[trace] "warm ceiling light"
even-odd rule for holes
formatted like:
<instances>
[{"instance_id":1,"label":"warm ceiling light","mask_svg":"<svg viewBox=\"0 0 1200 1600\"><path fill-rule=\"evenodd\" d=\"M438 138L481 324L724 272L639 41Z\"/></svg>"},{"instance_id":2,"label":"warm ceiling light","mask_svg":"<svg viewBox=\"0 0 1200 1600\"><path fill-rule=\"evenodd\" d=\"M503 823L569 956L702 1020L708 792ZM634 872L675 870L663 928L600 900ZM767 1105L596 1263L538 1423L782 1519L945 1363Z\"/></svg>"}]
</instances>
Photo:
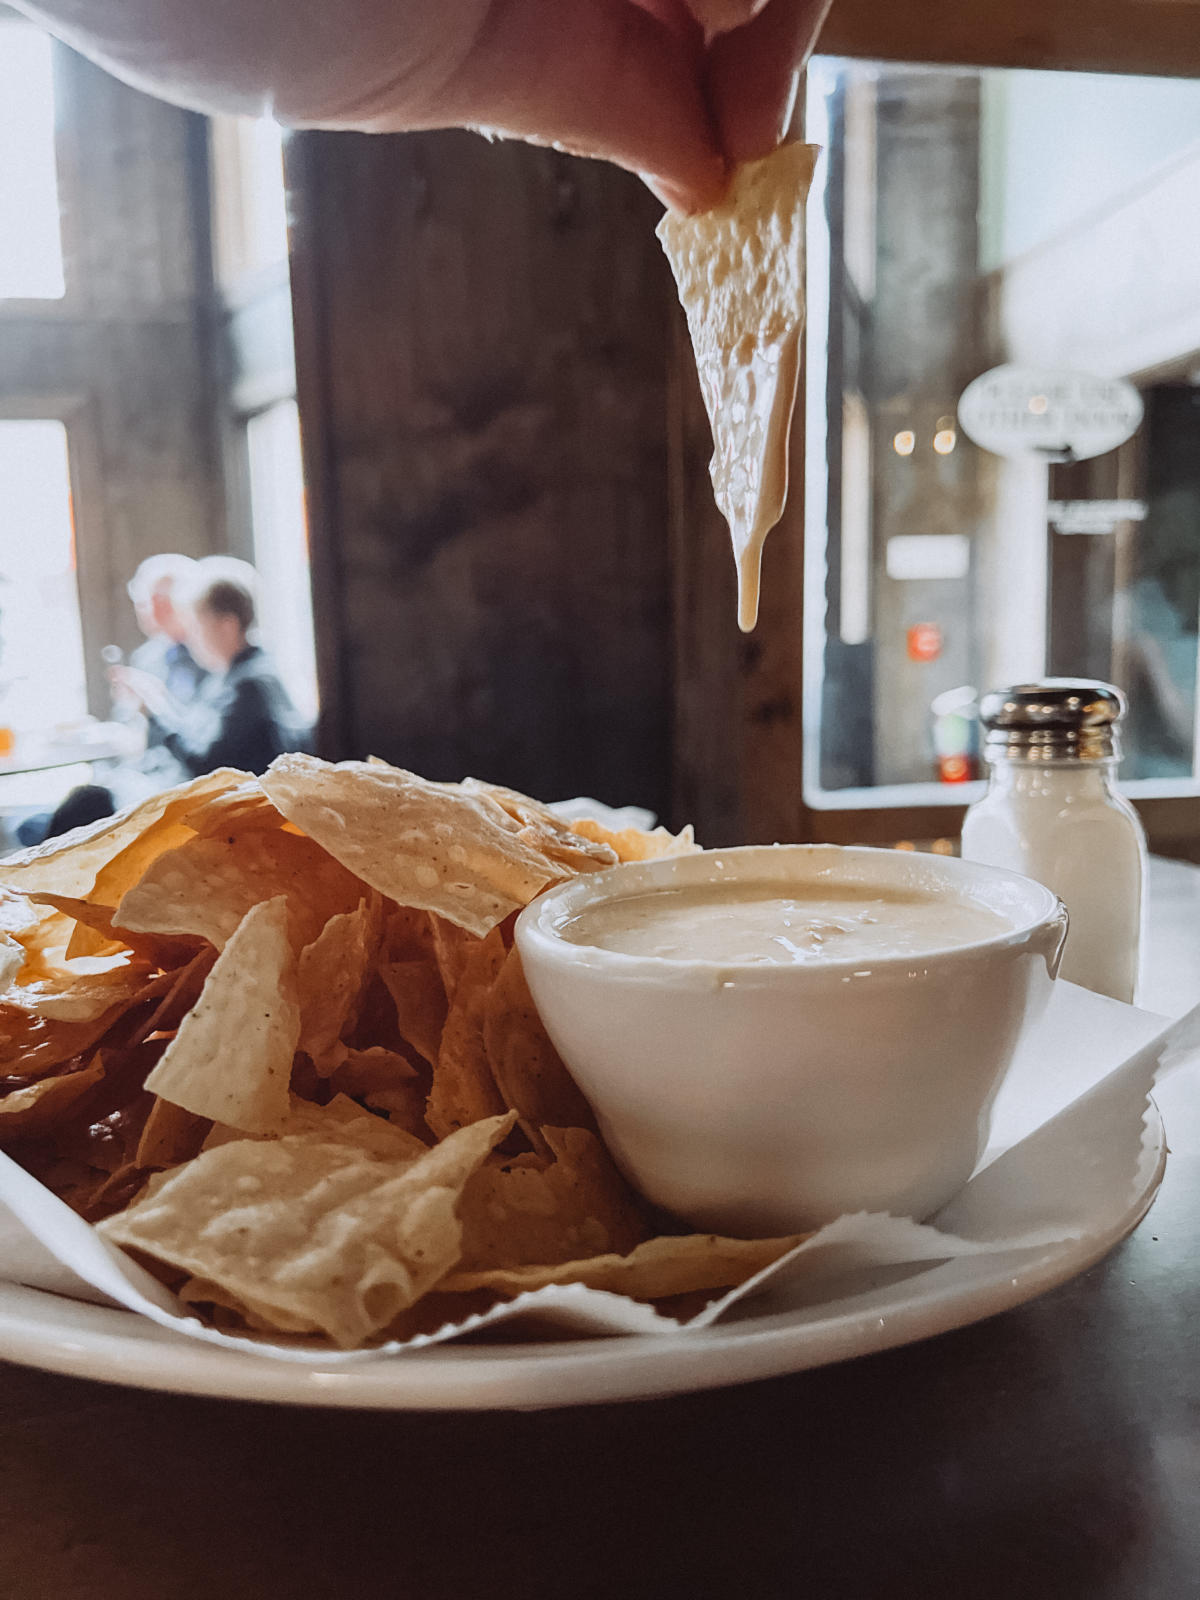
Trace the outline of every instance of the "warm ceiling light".
<instances>
[{"instance_id":1,"label":"warm ceiling light","mask_svg":"<svg viewBox=\"0 0 1200 1600\"><path fill-rule=\"evenodd\" d=\"M1048 400L1046 395L1038 394L1031 397L1028 402L1028 408L1030 412L1036 415L1042 415L1048 410Z\"/></svg>"},{"instance_id":2,"label":"warm ceiling light","mask_svg":"<svg viewBox=\"0 0 1200 1600\"><path fill-rule=\"evenodd\" d=\"M915 434L909 430L904 430L896 433L892 441L894 451L901 456L908 456L913 453L916 441Z\"/></svg>"},{"instance_id":3,"label":"warm ceiling light","mask_svg":"<svg viewBox=\"0 0 1200 1600\"><path fill-rule=\"evenodd\" d=\"M933 448L939 455L948 455L955 449L957 436L953 429L945 428L936 433L933 442Z\"/></svg>"}]
</instances>

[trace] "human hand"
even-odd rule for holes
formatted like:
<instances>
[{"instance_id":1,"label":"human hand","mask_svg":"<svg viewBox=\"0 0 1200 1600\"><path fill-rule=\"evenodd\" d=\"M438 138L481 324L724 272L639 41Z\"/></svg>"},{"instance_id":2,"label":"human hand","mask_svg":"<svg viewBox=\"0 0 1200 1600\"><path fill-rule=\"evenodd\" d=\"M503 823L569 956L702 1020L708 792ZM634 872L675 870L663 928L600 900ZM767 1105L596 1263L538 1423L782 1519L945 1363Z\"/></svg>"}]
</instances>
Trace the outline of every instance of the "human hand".
<instances>
[{"instance_id":1,"label":"human hand","mask_svg":"<svg viewBox=\"0 0 1200 1600\"><path fill-rule=\"evenodd\" d=\"M119 692L151 715L161 714L170 705L170 696L163 682L151 674L140 669L124 665L117 665L109 669L109 680Z\"/></svg>"},{"instance_id":2,"label":"human hand","mask_svg":"<svg viewBox=\"0 0 1200 1600\"><path fill-rule=\"evenodd\" d=\"M106 676L110 686L112 702L115 708L131 714L138 710L139 702L123 681L122 675L127 669L119 663L108 666Z\"/></svg>"},{"instance_id":3,"label":"human hand","mask_svg":"<svg viewBox=\"0 0 1200 1600\"><path fill-rule=\"evenodd\" d=\"M210 7L188 0L15 0L19 7L84 52L138 86L205 110L274 115L288 125L386 131L463 126L606 158L643 174L663 199L681 209L697 209L721 198L730 165L765 154L782 138L791 112L798 72L814 42L830 0L299 0L283 8L274 0Z\"/></svg>"}]
</instances>

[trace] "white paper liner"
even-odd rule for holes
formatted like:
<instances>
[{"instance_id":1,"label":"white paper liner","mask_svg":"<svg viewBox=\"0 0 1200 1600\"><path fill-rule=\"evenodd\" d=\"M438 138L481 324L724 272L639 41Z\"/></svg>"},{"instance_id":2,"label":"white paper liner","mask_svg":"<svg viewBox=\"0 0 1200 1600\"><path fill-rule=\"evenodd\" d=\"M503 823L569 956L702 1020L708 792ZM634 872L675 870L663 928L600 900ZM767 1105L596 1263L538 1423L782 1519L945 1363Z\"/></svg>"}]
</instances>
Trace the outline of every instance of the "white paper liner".
<instances>
[{"instance_id":1,"label":"white paper liner","mask_svg":"<svg viewBox=\"0 0 1200 1600\"><path fill-rule=\"evenodd\" d=\"M148 1272L114 1246L8 1158L0 1155L0 1278L78 1299L120 1305L186 1337L292 1363L325 1367L385 1359L495 1325L535 1321L563 1335L644 1335L707 1328L769 1288L771 1308L831 1305L857 1285L887 1281L955 1257L986 1257L989 1270L1008 1257L1025 1265L1072 1240L1094 1239L1099 1250L1115 1242L1134 1197L1151 1192L1161 1153L1157 1118L1147 1119L1150 1091L1158 1075L1200 1054L1200 1006L1172 1026L1152 1015L1059 982L1044 1018L1023 1044L995 1104L992 1142L974 1177L931 1224L867 1212L844 1216L685 1323L622 1296L578 1286L544 1288L436 1332L366 1350L340 1351L319 1342L275 1344L265 1337L231 1335L205 1326Z\"/></svg>"}]
</instances>

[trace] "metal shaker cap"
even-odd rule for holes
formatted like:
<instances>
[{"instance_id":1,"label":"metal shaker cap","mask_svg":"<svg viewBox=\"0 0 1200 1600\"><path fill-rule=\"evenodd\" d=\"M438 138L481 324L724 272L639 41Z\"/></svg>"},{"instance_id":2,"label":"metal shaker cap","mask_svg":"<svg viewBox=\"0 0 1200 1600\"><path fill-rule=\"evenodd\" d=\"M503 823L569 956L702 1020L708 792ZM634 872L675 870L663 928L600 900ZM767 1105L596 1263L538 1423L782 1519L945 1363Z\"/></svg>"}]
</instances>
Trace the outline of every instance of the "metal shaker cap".
<instances>
[{"instance_id":1,"label":"metal shaker cap","mask_svg":"<svg viewBox=\"0 0 1200 1600\"><path fill-rule=\"evenodd\" d=\"M985 732L985 754L989 760L1047 761L1112 759L1120 754L1117 726L1127 710L1125 697L1115 686L1092 680L1049 679L990 692L981 701L980 716Z\"/></svg>"}]
</instances>

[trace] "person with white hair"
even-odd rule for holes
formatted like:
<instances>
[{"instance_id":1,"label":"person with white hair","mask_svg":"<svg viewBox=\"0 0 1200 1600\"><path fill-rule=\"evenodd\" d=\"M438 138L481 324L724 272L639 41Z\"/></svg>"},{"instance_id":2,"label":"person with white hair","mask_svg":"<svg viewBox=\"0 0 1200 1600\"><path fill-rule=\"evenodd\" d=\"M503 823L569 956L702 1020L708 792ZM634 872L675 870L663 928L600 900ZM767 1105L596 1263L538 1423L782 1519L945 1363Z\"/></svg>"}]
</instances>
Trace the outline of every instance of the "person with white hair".
<instances>
[{"instance_id":1,"label":"person with white hair","mask_svg":"<svg viewBox=\"0 0 1200 1600\"><path fill-rule=\"evenodd\" d=\"M308 747L311 738L270 659L253 638L257 612L257 573L249 564L230 557L213 556L197 563L185 594L187 642L192 655L208 675L191 704L181 704L157 678L132 668L114 668L114 679L143 706L152 735L188 775L199 775L227 765L261 773L278 754Z\"/></svg>"},{"instance_id":2,"label":"person with white hair","mask_svg":"<svg viewBox=\"0 0 1200 1600\"><path fill-rule=\"evenodd\" d=\"M163 680L174 699L190 702L206 675L205 670L193 657L186 643L187 616L179 600L192 582L197 563L185 554L163 553L149 557L141 563L126 587L139 625L147 639L131 653L129 665Z\"/></svg>"}]
</instances>

